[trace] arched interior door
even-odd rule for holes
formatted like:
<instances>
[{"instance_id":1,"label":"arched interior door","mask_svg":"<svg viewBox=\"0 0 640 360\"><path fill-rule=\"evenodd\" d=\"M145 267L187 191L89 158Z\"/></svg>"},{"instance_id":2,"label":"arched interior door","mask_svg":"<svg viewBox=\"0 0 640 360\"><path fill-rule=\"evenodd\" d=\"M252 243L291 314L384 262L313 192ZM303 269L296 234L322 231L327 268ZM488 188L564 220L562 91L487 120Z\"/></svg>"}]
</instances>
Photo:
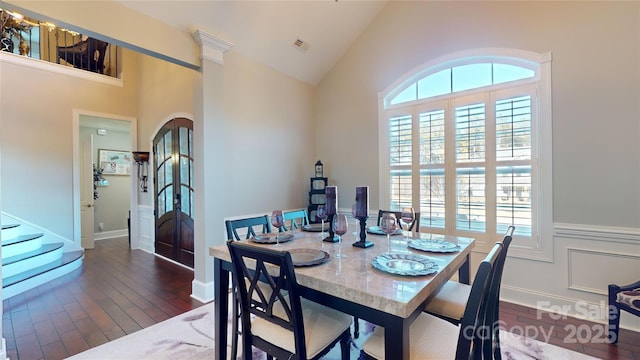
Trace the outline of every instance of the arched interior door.
<instances>
[{"instance_id":1,"label":"arched interior door","mask_svg":"<svg viewBox=\"0 0 640 360\"><path fill-rule=\"evenodd\" d=\"M155 252L160 255L176 261L190 267L194 266L194 229L193 225L194 197L193 164L192 121L184 118L174 118L162 127L154 139L153 145L154 149L155 187Z\"/></svg>"}]
</instances>

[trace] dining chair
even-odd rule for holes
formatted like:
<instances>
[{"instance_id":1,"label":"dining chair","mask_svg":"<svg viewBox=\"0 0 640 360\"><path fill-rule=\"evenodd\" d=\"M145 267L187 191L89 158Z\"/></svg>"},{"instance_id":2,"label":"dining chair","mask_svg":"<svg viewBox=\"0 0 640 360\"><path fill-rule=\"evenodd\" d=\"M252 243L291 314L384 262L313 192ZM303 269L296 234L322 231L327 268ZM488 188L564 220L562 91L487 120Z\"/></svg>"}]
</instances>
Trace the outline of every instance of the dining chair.
<instances>
[{"instance_id":1,"label":"dining chair","mask_svg":"<svg viewBox=\"0 0 640 360\"><path fill-rule=\"evenodd\" d=\"M254 227L262 227L262 233L267 233L271 232L271 227L269 215L263 215L254 217L229 220L225 220L225 224L227 232L227 239L238 241L242 239L238 233L238 229L246 229L246 234L244 239L248 239L256 234Z\"/></svg>"},{"instance_id":2,"label":"dining chair","mask_svg":"<svg viewBox=\"0 0 640 360\"><path fill-rule=\"evenodd\" d=\"M487 306L493 299L490 298L490 280L498 259L504 249L502 244L497 242L479 266L473 281L464 313L458 326L441 318L424 312L420 313L410 326L410 359L416 360L439 359L454 359L458 360L481 359L485 340L483 332L488 326L486 314ZM373 333L365 342L363 346L363 351L367 359L385 359L385 331L383 327L377 326Z\"/></svg>"},{"instance_id":3,"label":"dining chair","mask_svg":"<svg viewBox=\"0 0 640 360\"><path fill-rule=\"evenodd\" d=\"M309 221L308 214L306 209L300 209L296 210L287 211L283 212L283 215L285 223L289 220L290 224L288 229L286 229L286 223L284 230L294 230L306 225L309 225ZM300 224L296 221L299 219L300 220Z\"/></svg>"},{"instance_id":4,"label":"dining chair","mask_svg":"<svg viewBox=\"0 0 640 360\"><path fill-rule=\"evenodd\" d=\"M339 342L341 347L341 359L348 360L350 355L350 334L351 316L301 297L300 292L301 288L297 282L290 252L251 246L237 242L227 242L231 258L234 279L237 285L240 300L243 335L243 354L251 354L253 345L267 353L267 359L318 359L327 353Z\"/></svg>"},{"instance_id":5,"label":"dining chair","mask_svg":"<svg viewBox=\"0 0 640 360\"><path fill-rule=\"evenodd\" d=\"M615 344L618 340L620 316L621 316L621 310L626 311L636 316L640 316L640 280L632 284L620 286L613 284L608 285L608 295L609 309L608 313L609 319L609 324L608 339L610 343Z\"/></svg>"},{"instance_id":6,"label":"dining chair","mask_svg":"<svg viewBox=\"0 0 640 360\"><path fill-rule=\"evenodd\" d=\"M245 240L257 235L256 234L254 227L261 228L262 233L267 233L271 232L271 227L269 215L263 215L254 217L229 220L224 221L227 233L227 237L228 241L241 241L242 239L238 231L244 229L246 230ZM232 311L233 315L232 330L232 350L231 348L232 359L236 359L238 346L238 338L243 335L239 327L241 319L241 312L236 284L232 281L232 292L234 297Z\"/></svg>"},{"instance_id":7,"label":"dining chair","mask_svg":"<svg viewBox=\"0 0 640 360\"><path fill-rule=\"evenodd\" d=\"M387 213L395 214L398 224L399 229L402 229L402 226L400 222L401 215L401 211L397 211L385 210L379 209L378 213L377 224L379 227L383 215ZM409 227L409 231L419 231L420 227L419 225L420 219L420 212L415 212L414 219L413 221Z\"/></svg>"},{"instance_id":8,"label":"dining chair","mask_svg":"<svg viewBox=\"0 0 640 360\"><path fill-rule=\"evenodd\" d=\"M447 281L435 295L431 298L424 311L448 321L456 325L459 324L464 313L472 286L454 281ZM488 319L487 323L490 324L490 338L485 344L485 356L488 356L490 351L494 353L493 359L501 359L499 340L499 329L498 325L499 315L499 300L501 280L508 249L510 245L515 227L509 226L501 242L503 249L496 263L494 271L491 276L490 283L491 302L487 304L487 315Z\"/></svg>"}]
</instances>

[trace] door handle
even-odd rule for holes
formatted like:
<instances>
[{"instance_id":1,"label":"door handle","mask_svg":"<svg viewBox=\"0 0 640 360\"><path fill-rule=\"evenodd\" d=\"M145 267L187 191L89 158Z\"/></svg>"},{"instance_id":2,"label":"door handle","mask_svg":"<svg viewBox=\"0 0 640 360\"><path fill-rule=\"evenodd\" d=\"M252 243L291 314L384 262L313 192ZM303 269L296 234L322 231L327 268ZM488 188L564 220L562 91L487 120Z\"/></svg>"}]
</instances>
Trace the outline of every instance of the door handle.
<instances>
[{"instance_id":1,"label":"door handle","mask_svg":"<svg viewBox=\"0 0 640 360\"><path fill-rule=\"evenodd\" d=\"M88 204L85 206L89 208L93 207L93 204Z\"/></svg>"}]
</instances>

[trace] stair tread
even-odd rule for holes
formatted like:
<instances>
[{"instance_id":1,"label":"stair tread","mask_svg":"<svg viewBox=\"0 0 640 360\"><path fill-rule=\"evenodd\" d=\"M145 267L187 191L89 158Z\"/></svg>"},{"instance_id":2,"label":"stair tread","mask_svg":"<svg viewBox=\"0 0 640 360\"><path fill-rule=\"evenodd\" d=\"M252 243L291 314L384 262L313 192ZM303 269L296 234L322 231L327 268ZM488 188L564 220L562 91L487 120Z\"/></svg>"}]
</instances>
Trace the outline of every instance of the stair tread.
<instances>
[{"instance_id":1,"label":"stair tread","mask_svg":"<svg viewBox=\"0 0 640 360\"><path fill-rule=\"evenodd\" d=\"M2 241L1 246L6 246L15 244L35 239L42 237L45 234L41 233L33 233L35 234L30 234L20 235L14 238Z\"/></svg>"},{"instance_id":2,"label":"stair tread","mask_svg":"<svg viewBox=\"0 0 640 360\"><path fill-rule=\"evenodd\" d=\"M2 230L14 228L20 226L20 224L18 223L14 223L10 224L3 224L1 228Z\"/></svg>"},{"instance_id":3,"label":"stair tread","mask_svg":"<svg viewBox=\"0 0 640 360\"><path fill-rule=\"evenodd\" d=\"M27 259L53 251L63 247L65 243L60 242L56 243L41 244L41 247L35 250L12 256L2 260L2 265L4 266L8 265Z\"/></svg>"},{"instance_id":4,"label":"stair tread","mask_svg":"<svg viewBox=\"0 0 640 360\"><path fill-rule=\"evenodd\" d=\"M10 286L29 279L39 275L63 266L71 263L83 257L84 250L77 250L63 253L62 257L54 261L4 279L3 280L3 288L6 288Z\"/></svg>"}]
</instances>

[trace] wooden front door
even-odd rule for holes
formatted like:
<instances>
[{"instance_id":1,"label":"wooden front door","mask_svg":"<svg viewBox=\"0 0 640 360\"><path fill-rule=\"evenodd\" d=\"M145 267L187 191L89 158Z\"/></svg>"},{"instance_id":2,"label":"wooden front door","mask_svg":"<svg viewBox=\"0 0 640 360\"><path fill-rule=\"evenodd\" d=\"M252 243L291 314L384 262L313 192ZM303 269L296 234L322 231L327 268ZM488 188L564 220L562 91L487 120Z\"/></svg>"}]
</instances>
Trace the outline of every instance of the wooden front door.
<instances>
[{"instance_id":1,"label":"wooden front door","mask_svg":"<svg viewBox=\"0 0 640 360\"><path fill-rule=\"evenodd\" d=\"M155 189L155 252L160 255L176 261L180 263L193 268L194 262L194 238L193 213L194 209L193 146L193 126L191 120L183 118L175 118L166 123L153 140L154 155Z\"/></svg>"}]
</instances>

